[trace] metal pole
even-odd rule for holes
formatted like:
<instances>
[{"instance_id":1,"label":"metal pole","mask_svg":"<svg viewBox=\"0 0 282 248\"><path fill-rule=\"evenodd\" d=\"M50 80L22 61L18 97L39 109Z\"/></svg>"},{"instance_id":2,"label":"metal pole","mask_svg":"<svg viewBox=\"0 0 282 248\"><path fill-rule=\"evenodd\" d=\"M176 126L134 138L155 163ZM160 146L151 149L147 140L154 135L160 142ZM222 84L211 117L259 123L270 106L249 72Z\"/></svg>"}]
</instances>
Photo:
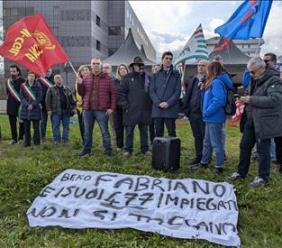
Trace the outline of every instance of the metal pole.
<instances>
[{"instance_id":1,"label":"metal pole","mask_svg":"<svg viewBox=\"0 0 282 248\"><path fill-rule=\"evenodd\" d=\"M78 74L75 69L71 62L72 61L68 61L68 62L76 76L78 76Z\"/></svg>"},{"instance_id":2,"label":"metal pole","mask_svg":"<svg viewBox=\"0 0 282 248\"><path fill-rule=\"evenodd\" d=\"M259 52L262 38L259 38L259 40L258 44L255 54L254 58L255 57L257 57Z\"/></svg>"}]
</instances>

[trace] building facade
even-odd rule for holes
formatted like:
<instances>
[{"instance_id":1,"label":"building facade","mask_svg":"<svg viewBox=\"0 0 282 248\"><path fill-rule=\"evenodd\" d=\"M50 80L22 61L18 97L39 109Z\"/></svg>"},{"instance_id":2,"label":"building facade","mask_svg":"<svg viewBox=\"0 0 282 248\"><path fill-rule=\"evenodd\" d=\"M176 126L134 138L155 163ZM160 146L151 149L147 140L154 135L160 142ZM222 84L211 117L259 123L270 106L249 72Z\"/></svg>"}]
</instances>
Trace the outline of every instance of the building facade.
<instances>
[{"instance_id":1,"label":"building facade","mask_svg":"<svg viewBox=\"0 0 282 248\"><path fill-rule=\"evenodd\" d=\"M92 1L88 0L78 1L39 1L23 0L17 1L3 0L3 26L5 30L12 24L23 17L40 13L44 15L50 27L70 58L73 64L76 68L82 64L89 63L92 57L97 57L103 60L114 53L118 48L127 35L129 28L132 28L133 34L138 46L143 45L146 53L149 59L155 60L156 56L156 52L152 44L128 1ZM61 71L70 71L70 68L66 68L62 65L56 67ZM5 61L5 71L7 72L10 63Z\"/></svg>"},{"instance_id":2,"label":"building facade","mask_svg":"<svg viewBox=\"0 0 282 248\"><path fill-rule=\"evenodd\" d=\"M256 54L260 54L261 48L261 47L264 43L264 40L262 39L250 39L248 40L232 40L237 47L245 54L251 57L252 57ZM217 36L206 40L206 42L208 49L208 51L210 54L218 43L220 39L221 38Z\"/></svg>"}]
</instances>

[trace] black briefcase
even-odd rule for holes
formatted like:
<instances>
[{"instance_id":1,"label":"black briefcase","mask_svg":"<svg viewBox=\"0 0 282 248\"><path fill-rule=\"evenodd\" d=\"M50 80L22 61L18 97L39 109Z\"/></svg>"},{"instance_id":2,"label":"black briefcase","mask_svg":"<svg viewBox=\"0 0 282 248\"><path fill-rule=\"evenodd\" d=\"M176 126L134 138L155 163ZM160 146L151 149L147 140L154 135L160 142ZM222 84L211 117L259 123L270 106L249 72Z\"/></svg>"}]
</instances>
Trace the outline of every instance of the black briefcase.
<instances>
[{"instance_id":1,"label":"black briefcase","mask_svg":"<svg viewBox=\"0 0 282 248\"><path fill-rule=\"evenodd\" d=\"M152 167L155 169L166 171L171 171L178 170L180 167L180 139L176 137L156 137L153 142L152 155Z\"/></svg>"}]
</instances>

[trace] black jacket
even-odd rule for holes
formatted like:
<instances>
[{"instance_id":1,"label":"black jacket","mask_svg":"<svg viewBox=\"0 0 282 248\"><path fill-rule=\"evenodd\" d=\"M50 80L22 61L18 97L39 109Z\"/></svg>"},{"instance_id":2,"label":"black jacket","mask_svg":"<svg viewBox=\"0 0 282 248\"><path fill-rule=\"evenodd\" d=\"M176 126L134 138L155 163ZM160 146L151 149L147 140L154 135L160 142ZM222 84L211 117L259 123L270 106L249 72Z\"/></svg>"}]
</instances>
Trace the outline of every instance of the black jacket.
<instances>
[{"instance_id":1,"label":"black jacket","mask_svg":"<svg viewBox=\"0 0 282 248\"><path fill-rule=\"evenodd\" d=\"M19 112L20 102L19 102L15 99L13 97L10 93L8 89L6 89L7 95L7 114L10 115L18 116ZM25 79L24 79L20 77L15 80L13 80L14 85L14 89L20 94L20 85L25 82Z\"/></svg>"},{"instance_id":2,"label":"black jacket","mask_svg":"<svg viewBox=\"0 0 282 248\"><path fill-rule=\"evenodd\" d=\"M145 74L141 75L138 73L133 72L126 75L124 79L121 81L119 99L119 106L121 106L123 110L124 118L124 125L129 126L138 124L149 125L151 122L151 115L152 107L151 100L149 94L149 85L147 81L145 84Z\"/></svg>"},{"instance_id":3,"label":"black jacket","mask_svg":"<svg viewBox=\"0 0 282 248\"><path fill-rule=\"evenodd\" d=\"M54 114L60 115L63 114L63 111L61 107L61 102L59 89L56 85L48 89L46 96L46 107L47 111L51 111L53 115ZM63 85L64 90L63 90L67 100L67 107L64 114L71 115L74 109L75 109L76 103L70 89L64 86Z\"/></svg>"},{"instance_id":4,"label":"black jacket","mask_svg":"<svg viewBox=\"0 0 282 248\"><path fill-rule=\"evenodd\" d=\"M272 69L268 69L262 79L256 80L251 79L251 82L249 86L249 95L251 96L251 100L249 104L251 111L255 129L256 137L260 139L265 139L277 137L282 135L282 83L276 71Z\"/></svg>"},{"instance_id":5,"label":"black jacket","mask_svg":"<svg viewBox=\"0 0 282 248\"><path fill-rule=\"evenodd\" d=\"M42 89L42 100L41 104L42 106L42 111L45 112L47 111L46 106L46 105L45 101L48 88L47 88L45 84L41 82L40 77L38 80L41 85ZM54 80L54 76L52 75L49 77L45 77L45 79L47 79L53 86L55 85Z\"/></svg>"},{"instance_id":6,"label":"black jacket","mask_svg":"<svg viewBox=\"0 0 282 248\"><path fill-rule=\"evenodd\" d=\"M184 112L187 117L194 118L199 119L197 118L202 118L202 90L201 92L199 85L198 87L199 81L199 80L197 76L193 76L189 81L186 93L183 99L182 98ZM202 80L203 81L206 79Z\"/></svg>"}]
</instances>

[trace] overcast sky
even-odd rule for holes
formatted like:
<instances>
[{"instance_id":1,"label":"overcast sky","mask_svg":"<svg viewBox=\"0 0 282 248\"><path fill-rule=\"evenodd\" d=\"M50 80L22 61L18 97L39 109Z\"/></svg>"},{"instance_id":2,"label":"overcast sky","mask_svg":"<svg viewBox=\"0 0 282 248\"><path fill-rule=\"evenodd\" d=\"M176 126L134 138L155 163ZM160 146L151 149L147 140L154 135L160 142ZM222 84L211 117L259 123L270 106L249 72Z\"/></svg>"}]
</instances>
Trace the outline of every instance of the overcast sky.
<instances>
[{"instance_id":1,"label":"overcast sky","mask_svg":"<svg viewBox=\"0 0 282 248\"><path fill-rule=\"evenodd\" d=\"M199 24L202 24L204 31L205 39L215 36L214 29L225 22L242 2L243 1L130 1L130 3L143 26L158 53L160 53L165 50L173 50L171 51L182 49L184 45ZM274 52L278 55L282 55L282 24L281 26L282 5L282 1L273 1L273 2L263 37L266 43L262 46L262 53L267 52Z\"/></svg>"}]
</instances>

